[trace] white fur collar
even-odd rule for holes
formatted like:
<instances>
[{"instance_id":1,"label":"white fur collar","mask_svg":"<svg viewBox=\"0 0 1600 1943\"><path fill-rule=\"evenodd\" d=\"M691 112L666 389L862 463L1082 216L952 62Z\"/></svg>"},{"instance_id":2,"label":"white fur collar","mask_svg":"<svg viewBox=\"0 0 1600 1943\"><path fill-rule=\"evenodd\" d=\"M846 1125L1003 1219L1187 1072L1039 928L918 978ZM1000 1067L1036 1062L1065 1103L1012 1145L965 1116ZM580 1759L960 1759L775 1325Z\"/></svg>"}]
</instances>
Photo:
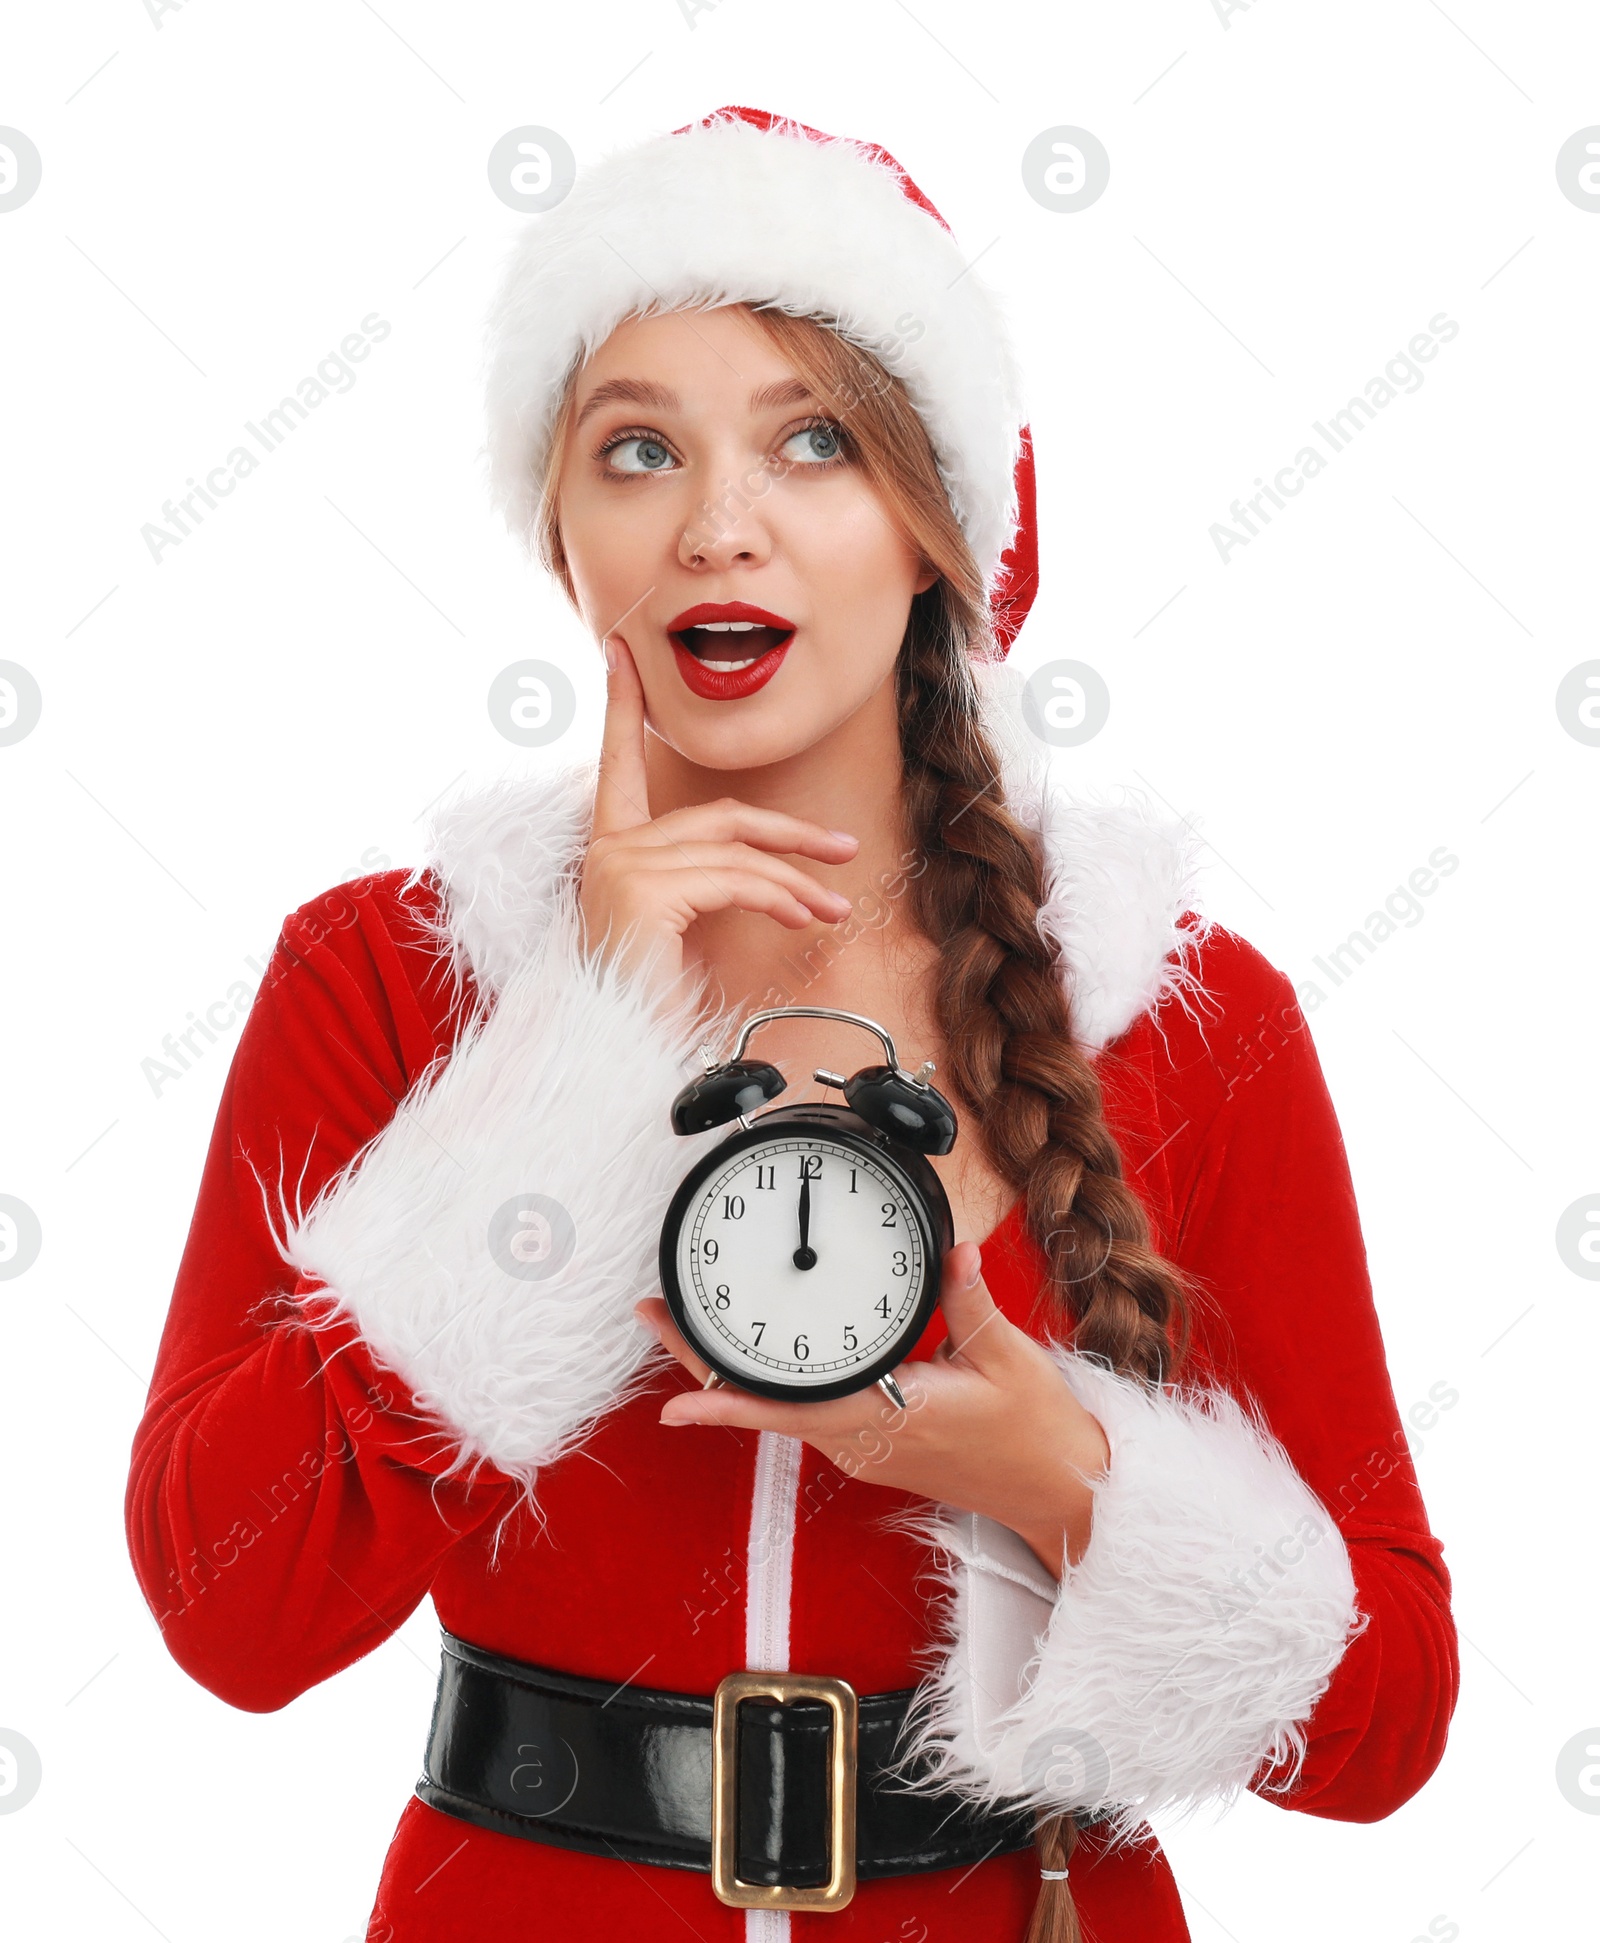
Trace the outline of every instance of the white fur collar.
<instances>
[{"instance_id":1,"label":"white fur collar","mask_svg":"<svg viewBox=\"0 0 1600 1943\"><path fill-rule=\"evenodd\" d=\"M1005 796L1022 822L1044 834L1047 896L1039 917L1040 929L1055 949L1073 1008L1075 1032L1086 1049L1095 1053L1168 996L1193 988L1189 948L1204 931L1204 919L1183 926L1199 871L1198 840L1188 822L1159 813L1140 792L1124 789L1122 802L1077 800L1023 721L1019 701L1022 677L1005 662L976 666L984 723L1001 755ZM457 977L469 967L481 990L498 992L551 926L559 884L575 879L586 841L595 788L597 758L536 775L505 778L452 799L435 814L426 864L443 884L446 910L439 940Z\"/></svg>"}]
</instances>

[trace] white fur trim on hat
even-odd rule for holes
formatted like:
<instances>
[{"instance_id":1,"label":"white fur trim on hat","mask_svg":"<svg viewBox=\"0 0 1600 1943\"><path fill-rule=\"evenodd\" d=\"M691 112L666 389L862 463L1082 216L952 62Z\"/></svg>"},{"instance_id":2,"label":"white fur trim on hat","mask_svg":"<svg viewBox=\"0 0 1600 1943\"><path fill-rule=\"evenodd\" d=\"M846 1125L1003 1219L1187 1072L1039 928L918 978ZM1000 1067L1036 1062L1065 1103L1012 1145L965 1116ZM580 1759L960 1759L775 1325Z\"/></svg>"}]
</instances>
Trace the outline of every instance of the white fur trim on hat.
<instances>
[{"instance_id":1,"label":"white fur trim on hat","mask_svg":"<svg viewBox=\"0 0 1600 1943\"><path fill-rule=\"evenodd\" d=\"M1016 523L1014 477L1022 418L1016 366L1000 313L939 221L908 198L896 174L853 140L811 137L789 122L764 131L739 119L725 118L650 140L582 169L564 202L529 222L509 255L486 325L486 396L490 490L509 527L532 546L543 467L567 375L629 315L746 302L828 321L902 380L929 434L951 502L981 570L992 579Z\"/></svg>"}]
</instances>

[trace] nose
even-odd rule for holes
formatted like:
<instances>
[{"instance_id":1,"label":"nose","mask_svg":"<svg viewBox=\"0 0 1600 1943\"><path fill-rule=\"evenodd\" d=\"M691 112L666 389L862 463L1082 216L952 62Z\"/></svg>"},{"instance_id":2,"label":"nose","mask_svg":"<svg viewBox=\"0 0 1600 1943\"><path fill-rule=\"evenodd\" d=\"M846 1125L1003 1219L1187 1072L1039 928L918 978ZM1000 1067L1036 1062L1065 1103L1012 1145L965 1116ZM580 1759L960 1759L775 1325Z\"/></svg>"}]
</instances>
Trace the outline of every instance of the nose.
<instances>
[{"instance_id":1,"label":"nose","mask_svg":"<svg viewBox=\"0 0 1600 1943\"><path fill-rule=\"evenodd\" d=\"M715 572L738 566L759 566L771 558L772 540L759 503L769 482L763 473L759 479L726 479L719 497L699 503L680 534L679 558L684 567Z\"/></svg>"}]
</instances>

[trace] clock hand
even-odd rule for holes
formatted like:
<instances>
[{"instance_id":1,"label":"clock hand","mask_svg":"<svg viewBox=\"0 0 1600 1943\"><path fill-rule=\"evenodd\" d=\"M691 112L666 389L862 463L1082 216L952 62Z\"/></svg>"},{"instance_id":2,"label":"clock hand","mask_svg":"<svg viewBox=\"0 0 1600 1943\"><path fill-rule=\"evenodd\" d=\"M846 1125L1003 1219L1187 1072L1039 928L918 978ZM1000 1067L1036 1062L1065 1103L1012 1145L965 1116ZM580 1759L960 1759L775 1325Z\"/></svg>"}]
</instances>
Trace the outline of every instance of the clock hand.
<instances>
[{"instance_id":1,"label":"clock hand","mask_svg":"<svg viewBox=\"0 0 1600 1943\"><path fill-rule=\"evenodd\" d=\"M798 1214L800 1233L800 1246L794 1253L793 1258L796 1268L809 1269L815 1266L818 1259L816 1252L809 1245L810 1197L809 1186L809 1175L803 1175L801 1185Z\"/></svg>"}]
</instances>

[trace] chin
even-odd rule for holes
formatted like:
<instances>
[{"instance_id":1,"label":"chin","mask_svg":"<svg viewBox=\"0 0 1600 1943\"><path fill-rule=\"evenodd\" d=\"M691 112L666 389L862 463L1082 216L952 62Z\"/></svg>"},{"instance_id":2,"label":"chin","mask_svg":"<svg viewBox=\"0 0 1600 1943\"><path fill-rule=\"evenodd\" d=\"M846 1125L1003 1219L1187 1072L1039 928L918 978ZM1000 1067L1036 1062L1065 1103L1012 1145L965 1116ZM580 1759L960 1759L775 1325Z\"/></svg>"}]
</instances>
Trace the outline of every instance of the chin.
<instances>
[{"instance_id":1,"label":"chin","mask_svg":"<svg viewBox=\"0 0 1600 1943\"><path fill-rule=\"evenodd\" d=\"M825 737L828 728L820 727L814 734L797 733L792 722L764 730L746 719L708 730L703 724L680 724L664 737L686 761L708 770L735 771L765 768L799 755Z\"/></svg>"}]
</instances>

